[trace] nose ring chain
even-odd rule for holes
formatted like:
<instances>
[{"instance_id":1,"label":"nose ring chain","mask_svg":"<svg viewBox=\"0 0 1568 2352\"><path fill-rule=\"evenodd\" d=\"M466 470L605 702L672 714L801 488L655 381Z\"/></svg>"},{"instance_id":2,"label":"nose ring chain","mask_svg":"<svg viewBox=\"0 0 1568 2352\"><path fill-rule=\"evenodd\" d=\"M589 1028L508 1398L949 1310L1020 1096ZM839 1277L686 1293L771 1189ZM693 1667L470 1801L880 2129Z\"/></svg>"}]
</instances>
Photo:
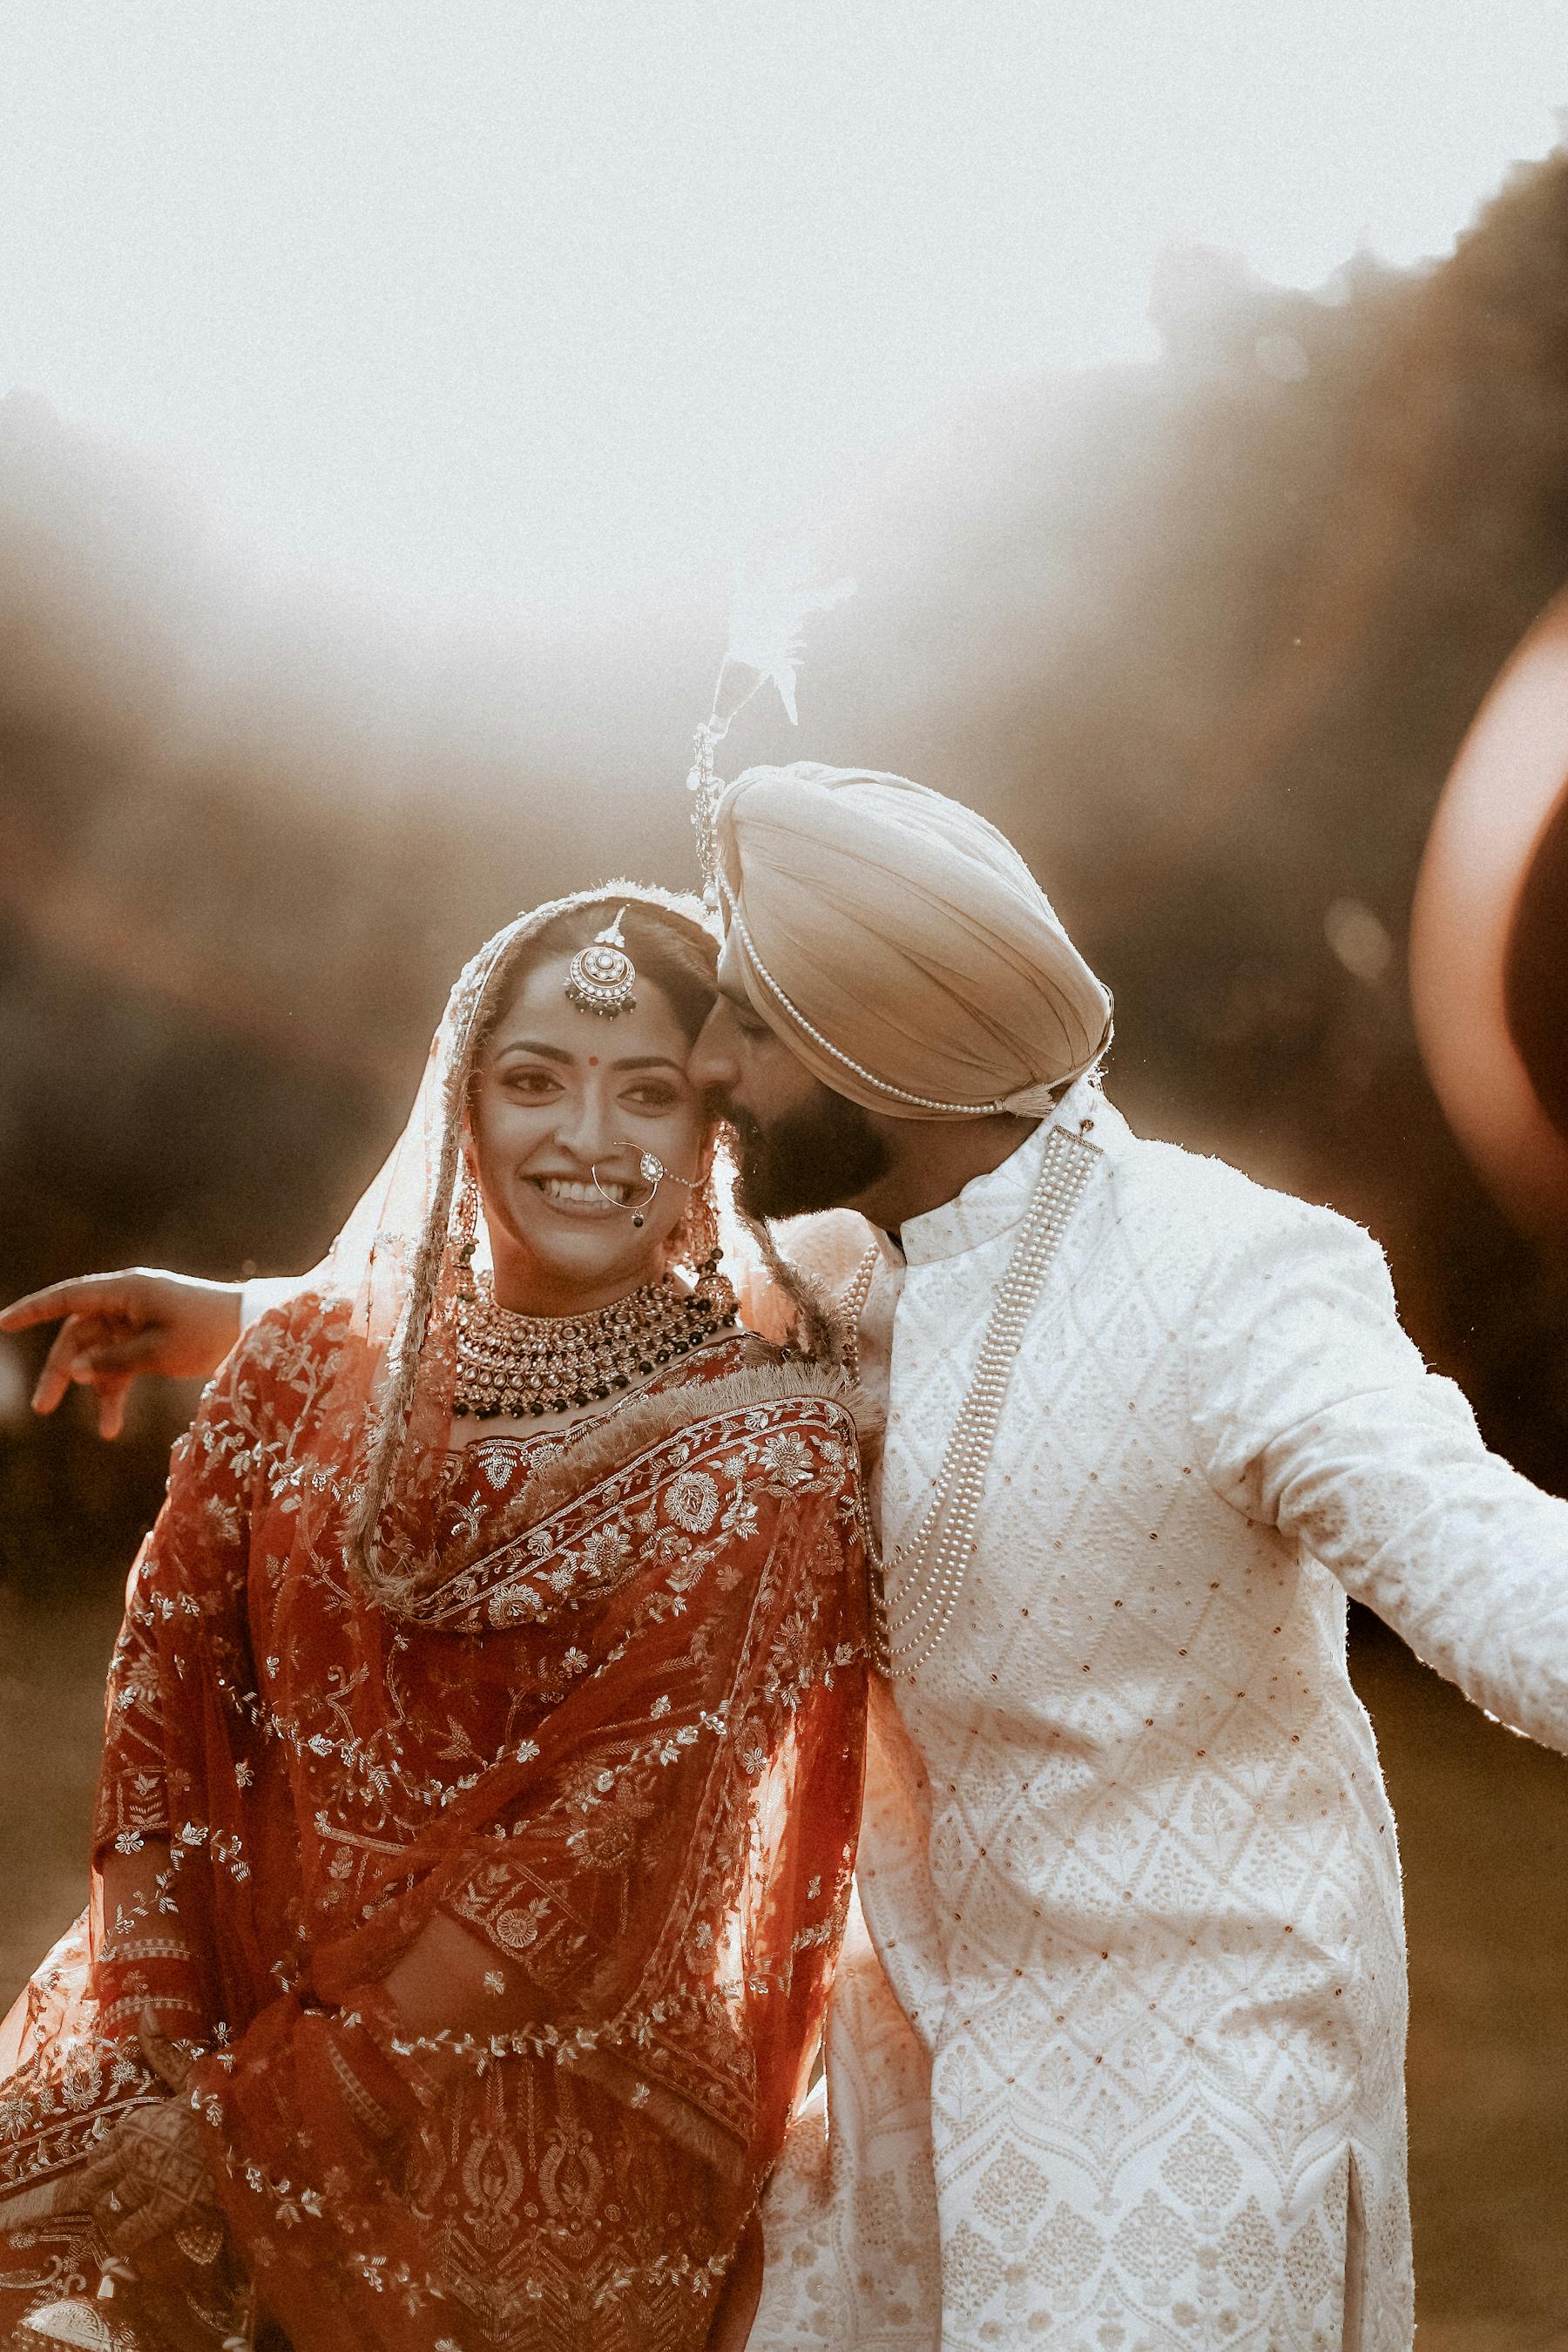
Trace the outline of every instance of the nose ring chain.
<instances>
[{"instance_id":1,"label":"nose ring chain","mask_svg":"<svg viewBox=\"0 0 1568 2352\"><path fill-rule=\"evenodd\" d=\"M642 1228L645 1223L645 1213L654 1201L661 1182L668 1180L692 1192L700 1188L695 1181L681 1178L665 1165L656 1153L644 1150L639 1154L639 1174L649 1188L644 1200L630 1204L632 1223L635 1228ZM595 1189L606 1202L617 1207L628 1206L605 1189L599 1179L597 1162L590 1166L590 1176Z\"/></svg>"}]
</instances>

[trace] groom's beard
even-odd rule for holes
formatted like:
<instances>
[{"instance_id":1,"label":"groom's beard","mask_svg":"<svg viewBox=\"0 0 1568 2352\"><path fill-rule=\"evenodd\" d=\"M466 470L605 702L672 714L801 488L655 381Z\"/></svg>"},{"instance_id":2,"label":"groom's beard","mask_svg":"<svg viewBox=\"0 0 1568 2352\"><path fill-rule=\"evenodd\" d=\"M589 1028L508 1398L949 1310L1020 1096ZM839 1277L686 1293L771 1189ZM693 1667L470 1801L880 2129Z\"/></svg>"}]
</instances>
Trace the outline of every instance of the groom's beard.
<instances>
[{"instance_id":1,"label":"groom's beard","mask_svg":"<svg viewBox=\"0 0 1568 2352\"><path fill-rule=\"evenodd\" d=\"M819 1087L814 1099L798 1110L778 1118L765 1129L747 1114L728 1107L723 1111L736 1136L736 1202L743 1213L757 1219L780 1219L831 1208L855 1198L886 1173L891 1158L886 1142L859 1106L825 1087Z\"/></svg>"}]
</instances>

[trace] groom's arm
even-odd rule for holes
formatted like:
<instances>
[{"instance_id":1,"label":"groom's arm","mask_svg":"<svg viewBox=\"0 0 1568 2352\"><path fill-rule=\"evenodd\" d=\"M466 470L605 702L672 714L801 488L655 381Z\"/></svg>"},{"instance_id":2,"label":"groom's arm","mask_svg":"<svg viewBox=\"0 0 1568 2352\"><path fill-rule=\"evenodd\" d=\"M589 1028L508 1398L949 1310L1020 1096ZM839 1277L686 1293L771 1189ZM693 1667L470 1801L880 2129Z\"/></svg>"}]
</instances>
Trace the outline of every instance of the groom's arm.
<instances>
[{"instance_id":1,"label":"groom's arm","mask_svg":"<svg viewBox=\"0 0 1568 2352\"><path fill-rule=\"evenodd\" d=\"M1287 1533L1400 1633L1415 1651L1497 1717L1557 1748L1568 1750L1568 1502L1541 1491L1484 1444L1468 1404L1453 1382L1430 1372L1401 1327L1383 1253L1363 1231L1340 1217L1277 1197L1216 1265L1193 1321L1189 1356L1194 1440L1212 1486L1238 1509Z\"/></svg>"},{"instance_id":2,"label":"groom's arm","mask_svg":"<svg viewBox=\"0 0 1568 2352\"><path fill-rule=\"evenodd\" d=\"M41 1370L31 1402L40 1414L53 1412L72 1384L90 1385L97 1394L100 1434L114 1438L122 1427L126 1393L143 1373L205 1381L216 1371L247 1324L302 1286L299 1278L228 1285L149 1269L137 1268L61 1282L23 1297L0 1313L0 1332L14 1333L57 1320L61 1323Z\"/></svg>"}]
</instances>

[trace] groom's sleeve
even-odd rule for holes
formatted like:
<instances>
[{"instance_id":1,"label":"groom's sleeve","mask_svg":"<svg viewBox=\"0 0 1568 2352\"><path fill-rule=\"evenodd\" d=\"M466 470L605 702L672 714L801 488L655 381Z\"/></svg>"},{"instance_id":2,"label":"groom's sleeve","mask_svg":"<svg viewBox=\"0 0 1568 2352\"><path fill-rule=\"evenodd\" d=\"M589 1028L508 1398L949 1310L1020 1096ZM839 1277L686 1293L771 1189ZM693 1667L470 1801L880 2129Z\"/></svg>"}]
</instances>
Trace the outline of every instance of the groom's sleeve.
<instances>
[{"instance_id":1,"label":"groom's sleeve","mask_svg":"<svg viewBox=\"0 0 1568 2352\"><path fill-rule=\"evenodd\" d=\"M1216 1494L1252 1518L1278 1527L1398 1631L1418 1654L1500 1719L1559 1748L1568 1748L1568 1502L1542 1492L1483 1444L1468 1401L1451 1381L1430 1372L1400 1325L1385 1260L1369 1235L1333 1213L1270 1195L1243 1240L1222 1255L1197 1304L1189 1341L1192 1416L1205 1470Z\"/></svg>"}]
</instances>

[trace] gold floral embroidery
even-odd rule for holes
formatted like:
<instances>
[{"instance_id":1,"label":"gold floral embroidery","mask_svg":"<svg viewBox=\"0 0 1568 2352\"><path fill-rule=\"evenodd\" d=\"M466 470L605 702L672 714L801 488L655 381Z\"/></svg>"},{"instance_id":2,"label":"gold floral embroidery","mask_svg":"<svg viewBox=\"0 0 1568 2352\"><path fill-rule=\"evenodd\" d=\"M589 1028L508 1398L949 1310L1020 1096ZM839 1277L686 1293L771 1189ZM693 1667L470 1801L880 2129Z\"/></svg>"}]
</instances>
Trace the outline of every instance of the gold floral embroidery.
<instances>
[{"instance_id":1,"label":"gold floral embroidery","mask_svg":"<svg viewBox=\"0 0 1568 2352\"><path fill-rule=\"evenodd\" d=\"M405 1622L369 1630L340 1544L347 1487L293 1455L292 1422L269 1425L279 1386L310 1396L331 1319L300 1320L244 1352L186 1448L210 1485L197 1562L163 1540L145 1556L119 1658L100 1822L114 1837L174 1843L158 1911L183 1870L203 1886L244 1887L255 1831L285 1803L297 1828L298 1884L267 1888L279 1924L259 1999L309 1984L314 1948L395 1919L437 1849L461 1864L432 1898L487 1941L486 2025L440 2109L404 2154L431 2269L413 2275L384 2263L372 2240L338 2246L339 2273L451 2301L455 2343L500 2347L529 2332L543 2291L552 2320L569 2310L599 2348L690 2345L754 2183L745 2167L776 2101L758 2057L812 2027L847 1900L854 1715L822 1714L822 1696L865 1652L849 1418L837 1397L777 1392L687 1420L521 1527L496 1444L451 1498L468 1558ZM825 1760L845 1818L846 1863L771 1885L773 1791L813 1753ZM342 2200L310 2185L309 2149L286 2138L264 2162L237 2144L226 2158L237 2197L255 2200L253 2247L287 2242L341 2215ZM96 2133L117 2096L110 2071L43 2084L58 2126ZM517 2030L508 1990L521 1979L540 1988L542 2023ZM180 1760L198 1719L221 1768L203 1778ZM38 2164L39 2106L18 2100L26 2172ZM223 2124L220 2070L202 2095L209 2126ZM703 2220L717 2179L742 2201ZM584 1740L571 1727L583 1707L599 1728ZM253 1507L269 1532L245 1551ZM622 2217L606 2249L605 2201ZM796 1815L821 1834L819 1806Z\"/></svg>"},{"instance_id":2,"label":"gold floral embroidery","mask_svg":"<svg viewBox=\"0 0 1568 2352\"><path fill-rule=\"evenodd\" d=\"M719 1490L713 1479L702 1472L688 1469L670 1483L665 1496L665 1510L675 1524L692 1534L704 1534L711 1526L719 1509Z\"/></svg>"}]
</instances>

